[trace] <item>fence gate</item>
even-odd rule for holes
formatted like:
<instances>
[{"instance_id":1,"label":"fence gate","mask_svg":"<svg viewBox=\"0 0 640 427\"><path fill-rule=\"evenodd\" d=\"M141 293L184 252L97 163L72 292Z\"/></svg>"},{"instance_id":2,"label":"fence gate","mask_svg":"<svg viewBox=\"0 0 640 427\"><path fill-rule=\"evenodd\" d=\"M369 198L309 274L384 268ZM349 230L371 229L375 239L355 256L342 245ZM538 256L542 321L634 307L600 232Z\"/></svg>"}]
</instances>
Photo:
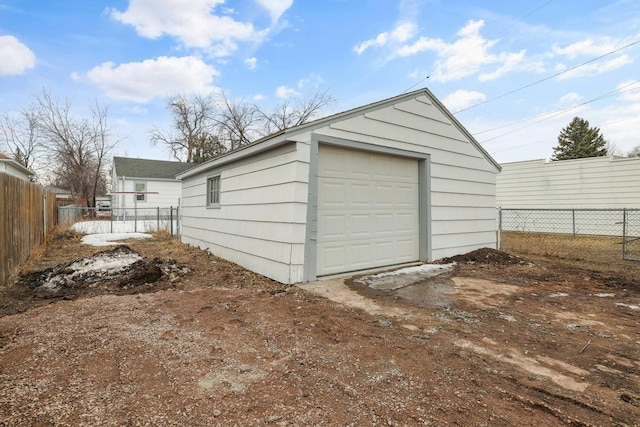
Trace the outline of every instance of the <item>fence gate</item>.
<instances>
[{"instance_id":1,"label":"fence gate","mask_svg":"<svg viewBox=\"0 0 640 427\"><path fill-rule=\"evenodd\" d=\"M640 261L640 210L634 209L625 209L623 213L623 230L622 253L622 258L626 260Z\"/></svg>"}]
</instances>

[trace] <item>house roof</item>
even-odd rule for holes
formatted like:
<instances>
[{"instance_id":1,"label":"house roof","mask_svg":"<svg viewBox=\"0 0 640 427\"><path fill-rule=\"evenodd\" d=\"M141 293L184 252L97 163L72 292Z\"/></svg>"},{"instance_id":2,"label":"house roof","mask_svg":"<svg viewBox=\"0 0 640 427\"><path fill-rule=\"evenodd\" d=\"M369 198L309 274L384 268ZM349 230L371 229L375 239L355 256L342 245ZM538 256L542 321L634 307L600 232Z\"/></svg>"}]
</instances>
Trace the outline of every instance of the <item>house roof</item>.
<instances>
[{"instance_id":1,"label":"house roof","mask_svg":"<svg viewBox=\"0 0 640 427\"><path fill-rule=\"evenodd\" d=\"M0 153L0 162L9 164L14 168L20 171L26 175L31 176L35 175L34 172L27 168L23 165L17 161L4 154Z\"/></svg>"},{"instance_id":2,"label":"house roof","mask_svg":"<svg viewBox=\"0 0 640 427\"><path fill-rule=\"evenodd\" d=\"M499 172L502 168L465 128L426 87L418 90L361 106L280 131L272 134L198 165L189 170L178 174L177 179L185 178L209 169L225 162L225 157L231 160L250 155L256 151L261 151L256 147L264 146L265 149L286 141L292 136L324 126L329 123L333 123L393 105L399 102L415 98L419 96L427 96L451 121Z\"/></svg>"},{"instance_id":3,"label":"house roof","mask_svg":"<svg viewBox=\"0 0 640 427\"><path fill-rule=\"evenodd\" d=\"M122 176L134 178L165 179L170 180L174 180L177 174L181 173L194 166L195 164L180 162L121 157L114 157L113 161L116 176Z\"/></svg>"}]
</instances>

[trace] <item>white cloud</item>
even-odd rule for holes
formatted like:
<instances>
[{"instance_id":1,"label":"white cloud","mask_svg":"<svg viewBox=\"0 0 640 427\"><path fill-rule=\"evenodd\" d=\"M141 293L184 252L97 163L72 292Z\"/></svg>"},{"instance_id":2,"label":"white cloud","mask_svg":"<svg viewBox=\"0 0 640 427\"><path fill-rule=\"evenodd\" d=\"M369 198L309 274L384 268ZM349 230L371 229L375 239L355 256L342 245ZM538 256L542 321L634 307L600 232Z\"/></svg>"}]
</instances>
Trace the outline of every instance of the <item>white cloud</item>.
<instances>
[{"instance_id":1,"label":"white cloud","mask_svg":"<svg viewBox=\"0 0 640 427\"><path fill-rule=\"evenodd\" d=\"M256 31L251 23L238 21L227 15L216 15L212 13L216 7L224 3L224 0L130 0L129 7L123 12L113 9L108 10L111 17L124 24L132 25L140 36L152 39L156 39L164 35L175 37L187 47L207 49L209 53L215 56L227 56L238 48L236 41L260 42L266 36L268 30Z\"/></svg>"},{"instance_id":2,"label":"white cloud","mask_svg":"<svg viewBox=\"0 0 640 427\"><path fill-rule=\"evenodd\" d=\"M273 22L277 22L283 13L292 6L294 0L256 0L260 5L266 9L269 13Z\"/></svg>"},{"instance_id":3,"label":"white cloud","mask_svg":"<svg viewBox=\"0 0 640 427\"><path fill-rule=\"evenodd\" d=\"M620 98L625 101L635 103L640 103L640 82L636 81L629 80L621 83L615 88L621 92ZM640 108L640 104L636 107Z\"/></svg>"},{"instance_id":4,"label":"white cloud","mask_svg":"<svg viewBox=\"0 0 640 427\"><path fill-rule=\"evenodd\" d=\"M564 80L572 78L577 78L587 76L591 76L600 74L615 70L633 62L633 60L628 54L624 54L612 58L608 60L593 62L579 67L558 76L558 80ZM568 67L560 65L555 68L562 70Z\"/></svg>"},{"instance_id":5,"label":"white cloud","mask_svg":"<svg viewBox=\"0 0 640 427\"><path fill-rule=\"evenodd\" d=\"M552 50L553 54L566 56L570 58L575 58L578 56L597 56L602 55L617 49L623 45L621 41L616 41L608 37L603 37L598 40L593 40L591 37L584 40L573 43L565 47L559 47L556 45L553 46Z\"/></svg>"},{"instance_id":6,"label":"white cloud","mask_svg":"<svg viewBox=\"0 0 640 427\"><path fill-rule=\"evenodd\" d=\"M257 67L257 58L255 57L249 57L251 58L247 58L244 60L244 64L251 70L255 70Z\"/></svg>"},{"instance_id":7,"label":"white cloud","mask_svg":"<svg viewBox=\"0 0 640 427\"><path fill-rule=\"evenodd\" d=\"M630 43L631 39L614 39L606 36L598 38L589 38L561 47L557 45L553 46L549 54L550 57L558 56L573 59L586 56L590 58L602 56L613 52ZM629 54L618 52L597 61L586 64L559 76L559 80L597 75L618 69L628 64L633 63L633 59ZM559 62L554 68L560 72L570 67Z\"/></svg>"},{"instance_id":8,"label":"white cloud","mask_svg":"<svg viewBox=\"0 0 640 427\"><path fill-rule=\"evenodd\" d=\"M501 53L498 57L497 61L502 64L499 68L494 71L490 73L483 73L479 75L479 81L487 81L494 80L502 76L515 69L523 62L527 50L522 50L517 53Z\"/></svg>"},{"instance_id":9,"label":"white cloud","mask_svg":"<svg viewBox=\"0 0 640 427\"><path fill-rule=\"evenodd\" d=\"M16 75L24 73L26 70L34 67L36 58L34 53L24 44L19 41L16 37L8 35L6 36L0 36L0 75Z\"/></svg>"},{"instance_id":10,"label":"white cloud","mask_svg":"<svg viewBox=\"0 0 640 427\"><path fill-rule=\"evenodd\" d=\"M484 20L470 20L456 34L460 37L452 43L448 43L438 38L421 37L413 43L400 47L396 52L400 57L412 56L425 51L434 51L439 58L435 63L435 69L431 77L435 81L445 82L459 79L477 73L482 67L493 64L498 64L499 68L494 72L481 75L481 80L490 80L501 76L515 68L524 58L525 51L514 53L504 52L496 55L488 51L496 44L498 40L488 40L481 36L479 32L484 25Z\"/></svg>"},{"instance_id":11,"label":"white cloud","mask_svg":"<svg viewBox=\"0 0 640 427\"><path fill-rule=\"evenodd\" d=\"M252 99L257 102L261 101L267 98L266 97L266 96L261 93L256 93L258 94L254 95Z\"/></svg>"},{"instance_id":12,"label":"white cloud","mask_svg":"<svg viewBox=\"0 0 640 427\"><path fill-rule=\"evenodd\" d=\"M409 22L407 23L399 23L392 31L379 33L376 37L357 44L354 48L354 51L359 55L369 48L374 47L381 47L395 43L403 43L409 40L415 36L417 28L414 23Z\"/></svg>"},{"instance_id":13,"label":"white cloud","mask_svg":"<svg viewBox=\"0 0 640 427\"><path fill-rule=\"evenodd\" d=\"M324 79L320 76L314 73L310 73L309 75L298 80L297 85L298 89L302 89L309 86L315 89L317 89L324 83Z\"/></svg>"},{"instance_id":14,"label":"white cloud","mask_svg":"<svg viewBox=\"0 0 640 427\"><path fill-rule=\"evenodd\" d=\"M215 68L205 63L200 59L192 56L184 57L163 57L155 59L149 59L139 62L116 65L111 62L104 63L90 70L85 76L86 80L104 90L107 96L114 99L134 101L143 103L159 96L165 96L171 93L195 93L208 91L216 89L212 85L213 79L218 73ZM76 73L73 78L80 79Z\"/></svg>"},{"instance_id":15,"label":"white cloud","mask_svg":"<svg viewBox=\"0 0 640 427\"><path fill-rule=\"evenodd\" d=\"M275 93L278 98L285 99L292 96L297 96L301 94L294 89L283 85L277 88Z\"/></svg>"},{"instance_id":16,"label":"white cloud","mask_svg":"<svg viewBox=\"0 0 640 427\"><path fill-rule=\"evenodd\" d=\"M560 98L560 103L563 104L572 104L577 102L583 99L583 97L579 94L575 92L569 92Z\"/></svg>"},{"instance_id":17,"label":"white cloud","mask_svg":"<svg viewBox=\"0 0 640 427\"><path fill-rule=\"evenodd\" d=\"M477 91L469 91L461 89L451 93L444 98L442 102L450 111L455 112L459 110L463 109L475 104L486 100L485 94Z\"/></svg>"}]
</instances>

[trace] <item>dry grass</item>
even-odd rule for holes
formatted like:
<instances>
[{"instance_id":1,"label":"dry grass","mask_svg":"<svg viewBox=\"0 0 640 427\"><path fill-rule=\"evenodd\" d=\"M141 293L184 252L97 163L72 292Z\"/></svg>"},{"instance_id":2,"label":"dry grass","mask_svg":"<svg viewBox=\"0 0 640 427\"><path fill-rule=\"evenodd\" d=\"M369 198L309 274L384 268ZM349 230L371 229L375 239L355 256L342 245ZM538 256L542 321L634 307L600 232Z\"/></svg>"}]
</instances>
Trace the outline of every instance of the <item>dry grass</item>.
<instances>
[{"instance_id":1,"label":"dry grass","mask_svg":"<svg viewBox=\"0 0 640 427\"><path fill-rule=\"evenodd\" d=\"M502 251L530 257L532 256L549 258L591 270L606 272L640 272L640 262L624 260L622 258L622 237L586 236L576 236L540 233L502 232ZM632 246L628 250L629 255L640 258L640 252Z\"/></svg>"}]
</instances>

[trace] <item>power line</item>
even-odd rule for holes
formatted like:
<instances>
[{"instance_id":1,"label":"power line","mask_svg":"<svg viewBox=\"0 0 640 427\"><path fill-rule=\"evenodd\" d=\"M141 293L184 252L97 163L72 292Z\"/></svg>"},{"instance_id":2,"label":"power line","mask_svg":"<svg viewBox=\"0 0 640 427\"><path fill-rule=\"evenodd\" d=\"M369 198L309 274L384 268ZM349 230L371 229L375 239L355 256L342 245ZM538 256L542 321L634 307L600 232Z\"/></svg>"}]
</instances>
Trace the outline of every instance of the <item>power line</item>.
<instances>
[{"instance_id":1,"label":"power line","mask_svg":"<svg viewBox=\"0 0 640 427\"><path fill-rule=\"evenodd\" d=\"M561 109L549 112L542 113L534 116L522 119L506 124L487 129L474 133L474 136L480 135L486 133L496 130L511 126L551 114L558 112L562 112L569 111L585 104L610 96L620 93L628 92L638 90L640 90L640 87L624 91L622 89L640 82L640 80L636 80L621 87L616 90L592 99L581 104L577 104Z\"/></svg>"},{"instance_id":2,"label":"power line","mask_svg":"<svg viewBox=\"0 0 640 427\"><path fill-rule=\"evenodd\" d=\"M633 88L626 90L621 90L627 87L635 84L640 83L640 80L636 80L623 86L620 88L584 102L562 109L536 116L506 125L501 126L474 134L474 136L479 134L506 127L525 121L531 120L537 117L545 116L545 117L532 123L487 139L480 142L482 144L516 132L532 126L577 108L599 100L603 99L623 93L639 90L640 88Z\"/></svg>"},{"instance_id":3,"label":"power line","mask_svg":"<svg viewBox=\"0 0 640 427\"><path fill-rule=\"evenodd\" d=\"M516 25L516 23L523 21L526 18L532 15L538 11L545 7L553 1L554 0L549 0L544 3L535 9L529 12L521 17L517 19L498 33L493 36L493 37L497 37L504 34L505 33L511 28Z\"/></svg>"},{"instance_id":4,"label":"power line","mask_svg":"<svg viewBox=\"0 0 640 427\"><path fill-rule=\"evenodd\" d=\"M516 89L507 92L497 96L452 113L454 115L502 98L538 84L556 77L574 70L581 67L589 64L633 46L639 44L640 40L637 40L626 45L597 57L559 72Z\"/></svg>"}]
</instances>

